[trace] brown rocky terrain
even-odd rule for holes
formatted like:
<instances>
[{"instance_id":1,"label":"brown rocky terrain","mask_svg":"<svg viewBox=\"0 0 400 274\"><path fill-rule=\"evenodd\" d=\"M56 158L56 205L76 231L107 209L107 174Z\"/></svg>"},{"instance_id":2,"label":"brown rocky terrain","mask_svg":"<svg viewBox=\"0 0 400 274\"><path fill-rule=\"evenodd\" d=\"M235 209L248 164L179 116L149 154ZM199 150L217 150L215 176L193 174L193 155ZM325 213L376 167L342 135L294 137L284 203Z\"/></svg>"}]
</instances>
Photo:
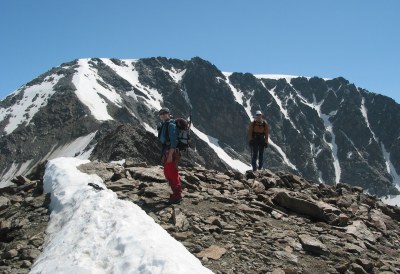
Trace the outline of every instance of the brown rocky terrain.
<instances>
[{"instance_id":1,"label":"brown rocky terrain","mask_svg":"<svg viewBox=\"0 0 400 274\"><path fill-rule=\"evenodd\" d=\"M99 162L92 162L80 167L82 172L98 174L110 189L117 193L119 198L130 201L138 205L159 224L201 260L204 265L217 273L379 273L383 274L400 273L400 208L387 205L375 197L364 193L361 188L340 184L333 186L313 183L289 173L273 173L267 170L261 172L241 174L229 171L223 173L198 167L181 169L180 173L184 189L184 198L181 204L169 205L165 202L169 194L169 188L164 179L162 167L158 166L147 167L127 163L123 166ZM48 207L49 197L43 193L40 180L32 181L23 177L14 178L15 186L0 189L0 273L27 273L36 257L40 254L45 235L45 230L49 217Z\"/></svg>"}]
</instances>

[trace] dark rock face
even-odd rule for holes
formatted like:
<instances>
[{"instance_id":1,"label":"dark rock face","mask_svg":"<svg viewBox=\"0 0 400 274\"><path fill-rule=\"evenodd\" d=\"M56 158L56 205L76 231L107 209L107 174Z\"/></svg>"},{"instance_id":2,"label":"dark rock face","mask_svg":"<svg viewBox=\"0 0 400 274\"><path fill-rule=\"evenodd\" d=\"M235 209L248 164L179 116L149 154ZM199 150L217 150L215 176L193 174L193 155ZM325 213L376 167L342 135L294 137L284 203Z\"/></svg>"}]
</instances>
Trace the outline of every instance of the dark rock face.
<instances>
[{"instance_id":1,"label":"dark rock face","mask_svg":"<svg viewBox=\"0 0 400 274\"><path fill-rule=\"evenodd\" d=\"M91 159L96 159L104 161L116 161L128 158L132 159L135 163L146 162L152 165L160 163L160 156L155 148L158 144L155 136L141 128L135 127L128 125L121 125L110 132L99 141L91 155Z\"/></svg>"},{"instance_id":2,"label":"dark rock face","mask_svg":"<svg viewBox=\"0 0 400 274\"><path fill-rule=\"evenodd\" d=\"M329 80L302 77L282 79L270 79L248 73L223 73L211 63L198 57L187 60L181 60L159 57L135 60L101 59L75 60L52 69L22 87L20 91L0 102L0 165L0 176L5 176L8 170L23 168L29 170L48 158L51 152L72 142L78 138L98 132L86 150L99 143L91 159L114 160L123 156L153 164L157 162L158 146L154 146L154 137L143 129L156 128L159 121L157 113L159 105L169 107L175 117L186 117L192 113L194 127L203 133L218 140L218 144L231 157L249 164L250 155L247 143L246 130L255 111L260 109L265 115L270 127L270 145L265 154L266 167L274 171L290 171L313 181L331 185L340 182L362 187L373 194L382 195L399 193L393 184L400 172L400 106L389 98L372 93L357 87L341 77ZM78 99L73 79L78 73L82 61L96 77L95 84L120 96L121 102L117 104L107 96L99 95L106 104L108 115L114 120L102 121L96 120L87 105ZM4 111L19 104L26 96L27 89L52 80L59 79L53 87L54 93L32 118L28 125L25 121L10 133L4 130L12 117ZM220 170L228 167L205 142L193 134L194 145L184 165L200 164L210 168ZM132 133L135 139L106 136L112 132L119 134ZM131 125L131 129L115 130L120 124ZM39 89L33 103L44 95ZM137 75L132 78L127 77L129 73ZM125 152L117 147L126 148ZM88 75L77 75L83 78ZM119 144L112 142L118 139Z\"/></svg>"},{"instance_id":3,"label":"dark rock face","mask_svg":"<svg viewBox=\"0 0 400 274\"><path fill-rule=\"evenodd\" d=\"M188 67L182 82L186 89L192 108L192 114L201 131L209 133L223 143L229 144L233 148L238 151L243 151L246 143L246 128L248 123L248 119L243 109L234 101L234 97L227 84L221 80L226 78L216 67L205 61L199 58L194 58L188 63Z\"/></svg>"},{"instance_id":4,"label":"dark rock face","mask_svg":"<svg viewBox=\"0 0 400 274\"><path fill-rule=\"evenodd\" d=\"M117 161L125 159L130 162L138 164L139 163L144 163L152 165L157 165L162 163L161 158L161 146L158 138L151 133L147 131L140 126L136 126L125 124L119 126L114 130L113 130L101 135L105 137L97 137L101 140L97 144L91 155L91 159L105 161ZM191 148L186 152L182 152L182 161L180 164L184 166L193 166L195 163L203 166L207 168L211 168L215 167L218 170L225 170L228 168L213 150L210 149L205 143L203 144L201 140L196 138L192 141L200 144L198 146L199 152L197 153ZM205 158L201 157L200 155L209 155Z\"/></svg>"}]
</instances>

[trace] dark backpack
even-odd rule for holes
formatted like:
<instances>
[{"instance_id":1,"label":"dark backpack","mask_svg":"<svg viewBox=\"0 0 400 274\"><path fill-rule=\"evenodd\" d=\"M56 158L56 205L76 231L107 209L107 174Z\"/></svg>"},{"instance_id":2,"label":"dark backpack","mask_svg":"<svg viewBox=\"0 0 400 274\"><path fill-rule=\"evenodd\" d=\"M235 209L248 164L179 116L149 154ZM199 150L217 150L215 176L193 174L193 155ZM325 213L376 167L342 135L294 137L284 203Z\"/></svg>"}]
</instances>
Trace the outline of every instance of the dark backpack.
<instances>
[{"instance_id":1,"label":"dark backpack","mask_svg":"<svg viewBox=\"0 0 400 274\"><path fill-rule=\"evenodd\" d=\"M176 118L175 121L176 126L178 130L178 143L177 147L180 151L184 151L187 150L190 145L190 126L191 122L183 118Z\"/></svg>"},{"instance_id":2,"label":"dark backpack","mask_svg":"<svg viewBox=\"0 0 400 274\"><path fill-rule=\"evenodd\" d=\"M168 142L169 140L169 123L175 123L176 127L178 130L178 143L177 148L181 151L186 151L190 145L190 128L191 122L189 119L189 121L183 118L177 118L165 124L166 126L166 137ZM188 118L191 119L191 116Z\"/></svg>"}]
</instances>

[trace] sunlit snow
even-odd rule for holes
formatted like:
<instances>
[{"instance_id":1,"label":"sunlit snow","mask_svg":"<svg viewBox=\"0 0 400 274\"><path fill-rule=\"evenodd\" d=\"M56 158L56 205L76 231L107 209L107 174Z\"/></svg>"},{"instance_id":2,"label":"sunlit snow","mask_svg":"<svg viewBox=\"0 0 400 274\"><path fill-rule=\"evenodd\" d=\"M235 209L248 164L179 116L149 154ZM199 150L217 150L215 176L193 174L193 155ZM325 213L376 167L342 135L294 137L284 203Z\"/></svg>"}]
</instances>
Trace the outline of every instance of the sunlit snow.
<instances>
[{"instance_id":1,"label":"sunlit snow","mask_svg":"<svg viewBox=\"0 0 400 274\"><path fill-rule=\"evenodd\" d=\"M186 73L186 69L185 69L181 71L174 70L176 69L172 67L171 70L169 70L163 67L161 67L161 71L162 70L168 73L171 78L172 78L174 82L179 83L182 79L185 73Z\"/></svg>"},{"instance_id":2,"label":"sunlit snow","mask_svg":"<svg viewBox=\"0 0 400 274\"><path fill-rule=\"evenodd\" d=\"M215 138L207 135L202 132L193 126L191 128L194 133L201 139L207 143L216 153L219 157L221 159L227 164L231 167L243 173L246 171L251 169L251 166L244 163L237 159L234 159L230 156L219 146L218 139Z\"/></svg>"},{"instance_id":3,"label":"sunlit snow","mask_svg":"<svg viewBox=\"0 0 400 274\"><path fill-rule=\"evenodd\" d=\"M144 122L142 122L143 126L145 129L147 131L151 133L157 137L158 137L158 133L156 128L152 127L146 123Z\"/></svg>"},{"instance_id":4,"label":"sunlit snow","mask_svg":"<svg viewBox=\"0 0 400 274\"><path fill-rule=\"evenodd\" d=\"M144 101L148 108L151 109L160 110L163 100L161 93L157 90L144 85L140 83L139 78L139 73L135 70L134 63L137 61L133 59L121 60L124 65L122 66L118 66L109 59L103 58L101 60L108 66L112 69L121 77L130 83L134 87L142 92L147 97L141 97ZM126 94L131 96L137 100L137 96L133 90Z\"/></svg>"},{"instance_id":5,"label":"sunlit snow","mask_svg":"<svg viewBox=\"0 0 400 274\"><path fill-rule=\"evenodd\" d=\"M122 99L118 93L114 90L112 86L106 85L100 77L99 77L97 69L91 67L89 64L90 59L79 59L78 62L79 65L77 69L77 73L74 74L72 81L76 88L75 93L81 102L87 106L95 118L100 121L113 120L113 119L109 114L107 109L108 103L104 98L105 97L110 102L118 106L122 103ZM101 86L98 81L102 82L103 84ZM108 87L107 88L103 86L104 85Z\"/></svg>"},{"instance_id":6,"label":"sunlit snow","mask_svg":"<svg viewBox=\"0 0 400 274\"><path fill-rule=\"evenodd\" d=\"M88 159L93 148L86 151L86 148L96 135L97 131L96 131L87 135L79 137L71 142L61 146L54 145L53 148L49 152L44 159L45 160L49 160L60 157L76 157L80 159Z\"/></svg>"},{"instance_id":7,"label":"sunlit snow","mask_svg":"<svg viewBox=\"0 0 400 274\"><path fill-rule=\"evenodd\" d=\"M94 144L90 149L88 146L95 136L97 131L89 134L78 138L66 144L58 146L57 144L53 145L47 154L40 160L35 162L31 159L21 164L12 163L11 167L2 172L4 173L0 175L1 180L0 183L0 188L11 184L11 179L19 175L23 175L28 174L36 165L38 163L60 157L75 157L81 159L88 159L90 156L94 148Z\"/></svg>"},{"instance_id":8,"label":"sunlit snow","mask_svg":"<svg viewBox=\"0 0 400 274\"><path fill-rule=\"evenodd\" d=\"M11 166L8 170L2 172L5 174L0 174L1 181L0 182L0 188L4 187L11 184L11 179L15 178L15 177L25 173L28 168L31 164L33 160L30 160L26 161L21 164L16 164L14 161Z\"/></svg>"},{"instance_id":9,"label":"sunlit snow","mask_svg":"<svg viewBox=\"0 0 400 274\"><path fill-rule=\"evenodd\" d=\"M300 132L295 125L289 116L288 112L287 111L283 106L282 102L278 96L275 92L275 86L274 88L270 90L265 87L264 83L262 83L262 84L266 90L267 89L268 91L274 99L278 105L282 114L284 115L285 119L287 119L291 124L294 129L300 134Z\"/></svg>"},{"instance_id":10,"label":"sunlit snow","mask_svg":"<svg viewBox=\"0 0 400 274\"><path fill-rule=\"evenodd\" d=\"M275 79L273 80L285 79L287 83L290 83L293 78L297 78L302 76L285 75L281 74L255 74L254 76L259 79ZM308 79L311 77L305 77Z\"/></svg>"},{"instance_id":11,"label":"sunlit snow","mask_svg":"<svg viewBox=\"0 0 400 274\"><path fill-rule=\"evenodd\" d=\"M51 210L50 221L46 231L47 237L42 253L38 258L32 268L30 273L34 274L73 273L97 274L108 273L137 273L162 274L213 273L208 269L202 266L200 261L181 244L172 237L138 206L131 202L118 199L116 194L112 191L107 189L100 177L80 172L75 166L89 162L73 158L56 158L47 164L44 180L44 188L45 192L51 193ZM95 190L89 183L99 185L104 190Z\"/></svg>"},{"instance_id":12,"label":"sunlit snow","mask_svg":"<svg viewBox=\"0 0 400 274\"><path fill-rule=\"evenodd\" d=\"M331 143L325 140L325 141L331 149L332 153L334 170L335 170L335 183L339 183L340 182L341 174L341 170L340 163L338 157L338 148L336 142L336 137L333 131L333 125L330 121L330 118L337 114L335 113L337 112L332 112L327 115L322 113L321 110L321 106L324 102L324 100L317 102L317 101L314 95L313 102L314 103L309 103L306 98L302 97L299 92L296 92L298 97L300 98L303 103L311 108L316 110L320 118L323 120L326 131L329 132L332 137Z\"/></svg>"},{"instance_id":13,"label":"sunlit snow","mask_svg":"<svg viewBox=\"0 0 400 274\"><path fill-rule=\"evenodd\" d=\"M275 148L275 149L281 156L285 164L295 170L297 170L297 167L293 164L291 162L287 156L282 149L282 148L277 145L271 140L269 140L269 145L270 145Z\"/></svg>"},{"instance_id":14,"label":"sunlit snow","mask_svg":"<svg viewBox=\"0 0 400 274\"><path fill-rule=\"evenodd\" d=\"M226 82L226 83L230 88L235 98L236 102L243 106L243 93L235 88L231 83L229 79L229 76L233 73L222 73L226 76L226 80L221 79L221 80Z\"/></svg>"},{"instance_id":15,"label":"sunlit snow","mask_svg":"<svg viewBox=\"0 0 400 274\"><path fill-rule=\"evenodd\" d=\"M17 96L23 93L23 97L14 104L8 108L0 108L0 122L8 118L8 122L4 129L4 130L8 135L12 132L21 124L25 122L29 124L32 119L37 112L43 107L47 105L48 99L55 93L54 86L59 80L63 76L55 74L45 78L42 83L28 87L24 86L14 93L13 96Z\"/></svg>"}]
</instances>

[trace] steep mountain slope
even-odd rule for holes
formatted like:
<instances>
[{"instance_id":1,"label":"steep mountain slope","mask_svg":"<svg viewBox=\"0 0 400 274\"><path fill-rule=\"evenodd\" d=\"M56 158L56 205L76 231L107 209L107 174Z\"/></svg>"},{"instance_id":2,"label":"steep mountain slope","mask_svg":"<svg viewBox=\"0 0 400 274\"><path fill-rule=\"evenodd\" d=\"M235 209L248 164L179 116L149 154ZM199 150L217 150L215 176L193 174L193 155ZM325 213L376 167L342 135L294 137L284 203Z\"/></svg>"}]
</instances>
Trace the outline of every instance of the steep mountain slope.
<instances>
[{"instance_id":1,"label":"steep mountain slope","mask_svg":"<svg viewBox=\"0 0 400 274\"><path fill-rule=\"evenodd\" d=\"M254 112L259 109L265 113L271 129L271 142L266 154L266 166L273 171L284 170L296 173L316 182L331 184L342 182L363 187L372 194L382 195L398 193L393 183L400 184L400 111L400 106L391 99L359 88L342 78L329 79L297 77L281 77L235 73L224 73L210 63L197 57L185 61L158 57L134 60L107 59L103 58L81 59L60 65L25 85L0 102L0 175L3 184L17 174L25 174L40 162L59 156L73 156L88 158L96 144L102 144L90 159L117 160L124 157L154 163L159 161L157 142L155 129L158 122L157 110L162 106L169 107L175 116L193 115L194 142L187 164L198 164L221 170L230 166L244 171L249 164L249 153L246 137L246 129ZM108 145L115 134L132 132L132 139L121 138L120 145L141 147L116 155ZM133 128L118 131L117 127L124 124ZM232 164L235 159L243 163L239 167Z\"/></svg>"}]
</instances>

